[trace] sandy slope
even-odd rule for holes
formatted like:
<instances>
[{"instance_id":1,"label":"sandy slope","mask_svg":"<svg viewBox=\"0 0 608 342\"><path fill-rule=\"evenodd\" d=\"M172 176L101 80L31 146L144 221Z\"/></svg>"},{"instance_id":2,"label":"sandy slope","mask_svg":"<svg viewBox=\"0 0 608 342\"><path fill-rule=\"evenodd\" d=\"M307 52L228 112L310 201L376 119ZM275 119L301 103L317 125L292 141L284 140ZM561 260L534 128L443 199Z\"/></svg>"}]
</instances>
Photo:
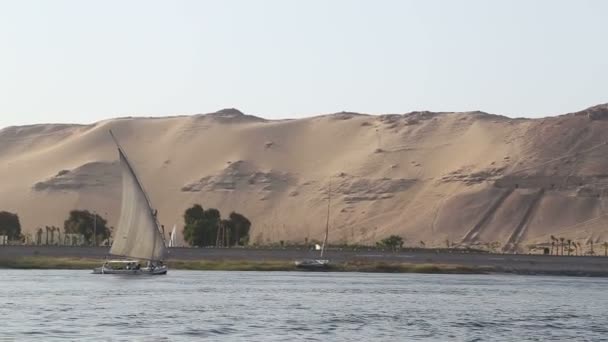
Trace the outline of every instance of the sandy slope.
<instances>
[{"instance_id":1,"label":"sandy slope","mask_svg":"<svg viewBox=\"0 0 608 342\"><path fill-rule=\"evenodd\" d=\"M608 146L604 144L608 131L608 106L602 105L581 112L541 119L511 119L479 112L459 113L414 112L403 115L370 116L351 113L342 113L295 120L269 121L232 110L189 117L148 118L120 118L89 125L36 125L0 129L0 209L18 212L26 232L32 232L40 225L61 225L72 208L84 208L97 211L115 223L120 204L120 176L116 163L117 155L108 133L111 128L129 155L165 226L182 225L182 212L192 203L200 203L205 207L216 207L226 214L233 210L245 213L254 223L252 238L254 242L288 240L321 239L327 204L327 189L331 178L332 195L330 239L335 242L372 243L393 233L402 234L411 246L422 240L428 245L445 245L446 240L456 243L475 244L499 241L510 248L524 248L528 243L546 242L551 234L584 242L608 240L608 231L604 191L608 184Z\"/></svg>"}]
</instances>

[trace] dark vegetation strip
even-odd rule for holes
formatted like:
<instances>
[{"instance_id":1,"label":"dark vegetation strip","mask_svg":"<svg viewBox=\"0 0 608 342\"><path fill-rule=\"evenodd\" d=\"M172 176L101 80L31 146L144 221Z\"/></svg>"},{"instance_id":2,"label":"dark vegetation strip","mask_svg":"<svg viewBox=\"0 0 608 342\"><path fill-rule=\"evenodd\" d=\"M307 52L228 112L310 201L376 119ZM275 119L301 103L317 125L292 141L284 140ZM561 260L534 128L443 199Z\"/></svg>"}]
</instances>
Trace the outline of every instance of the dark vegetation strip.
<instances>
[{"instance_id":1,"label":"dark vegetation strip","mask_svg":"<svg viewBox=\"0 0 608 342\"><path fill-rule=\"evenodd\" d=\"M491 272L492 268L472 267L458 265L438 264L415 264L380 262L344 262L330 265L325 271L344 272L372 272L395 273L439 273L462 274L478 274ZM173 260L168 262L169 269L187 270L247 271L298 271L293 262L283 261L258 261L236 260ZM31 257L0 258L0 268L23 269L92 269L101 265L102 260L83 258L52 257L30 256Z\"/></svg>"}]
</instances>

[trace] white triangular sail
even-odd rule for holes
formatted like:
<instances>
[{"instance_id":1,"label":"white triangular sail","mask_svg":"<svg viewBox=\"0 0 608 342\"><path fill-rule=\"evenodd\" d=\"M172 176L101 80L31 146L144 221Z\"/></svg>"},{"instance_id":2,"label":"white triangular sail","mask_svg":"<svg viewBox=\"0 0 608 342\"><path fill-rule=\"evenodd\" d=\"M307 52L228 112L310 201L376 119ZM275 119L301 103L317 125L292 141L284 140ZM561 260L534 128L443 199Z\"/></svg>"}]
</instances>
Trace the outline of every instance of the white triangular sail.
<instances>
[{"instance_id":1,"label":"white triangular sail","mask_svg":"<svg viewBox=\"0 0 608 342\"><path fill-rule=\"evenodd\" d=\"M168 246L171 247L176 247L176 225L174 225L170 235L169 243Z\"/></svg>"},{"instance_id":2,"label":"white triangular sail","mask_svg":"<svg viewBox=\"0 0 608 342\"><path fill-rule=\"evenodd\" d=\"M116 228L114 232L114 240L110 250L110 255L150 260L160 260L164 259L166 250L164 240L158 228L158 224L154 213L147 196L140 183L124 152L115 139L118 148L121 168L122 172L122 204L120 217Z\"/></svg>"}]
</instances>

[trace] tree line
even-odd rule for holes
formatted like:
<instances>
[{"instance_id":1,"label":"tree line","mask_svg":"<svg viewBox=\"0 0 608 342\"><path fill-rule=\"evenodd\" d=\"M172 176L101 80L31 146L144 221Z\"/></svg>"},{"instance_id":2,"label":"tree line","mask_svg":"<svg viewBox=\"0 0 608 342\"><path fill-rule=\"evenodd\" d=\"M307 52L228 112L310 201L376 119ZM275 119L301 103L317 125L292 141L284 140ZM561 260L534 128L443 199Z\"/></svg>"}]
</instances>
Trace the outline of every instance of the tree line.
<instances>
[{"instance_id":1,"label":"tree line","mask_svg":"<svg viewBox=\"0 0 608 342\"><path fill-rule=\"evenodd\" d=\"M549 252L550 255L585 255L583 254L592 255L596 255L594 248L594 242L591 238L586 241L585 246L589 246L586 252L584 245L579 242L574 241L563 237L556 237L553 235L550 236L551 246ZM608 257L608 242L604 242L599 244L604 250L604 255Z\"/></svg>"},{"instance_id":2,"label":"tree line","mask_svg":"<svg viewBox=\"0 0 608 342\"><path fill-rule=\"evenodd\" d=\"M96 213L89 212L88 210L71 210L68 217L64 222L63 231L64 244L66 239L66 234L75 234L83 236L85 243L90 245L110 238L112 228L108 226L107 220ZM21 225L17 214L4 211L0 211L0 235L6 235L9 241L19 241L23 243L27 242L26 235L21 232ZM61 239L62 231L60 227L52 226L46 226L35 229L34 236L31 242L39 245L44 244L53 244L62 243Z\"/></svg>"},{"instance_id":3,"label":"tree line","mask_svg":"<svg viewBox=\"0 0 608 342\"><path fill-rule=\"evenodd\" d=\"M113 227L109 226L107 220L98 214L87 210L71 210L63 225L63 233L61 227L51 226L38 227L28 239L21 231L21 225L17 214L4 211L0 211L0 235L8 236L8 240L32 243L40 245L45 244L75 244L70 238L75 239L76 235L81 236L85 245L98 245L103 242L109 242L112 236ZM249 241L249 233L251 226L250 220L242 214L232 211L227 218L222 218L220 211L214 208L204 209L198 203L186 210L183 215L185 224L183 231L184 240L192 246L219 246L226 247L247 245Z\"/></svg>"},{"instance_id":4,"label":"tree line","mask_svg":"<svg viewBox=\"0 0 608 342\"><path fill-rule=\"evenodd\" d=\"M196 204L184 211L183 217L185 224L183 230L184 241L193 246L213 246L226 247L247 245L249 241L251 223L249 219L237 212L231 212L227 218L222 218L219 210L214 208L204 209L200 204ZM66 234L82 235L85 244L96 245L104 241L109 242L111 238L113 227L109 227L107 220L98 214L87 210L72 210L63 225L63 236L65 244ZM585 252L585 248L581 243L560 237L552 236L550 238L550 248L547 254L556 255L596 255L594 241L590 239L585 243L590 249ZM7 236L9 241L17 241L26 242L18 215L7 211L0 211L0 235ZM36 244L52 244L61 243L62 231L60 227L50 226L36 228L32 242ZM404 240L401 236L392 235L376 243L377 247L395 250L403 248ZM603 251L604 256L608 256L608 242L596 243ZM494 243L487 245L491 250L495 250L500 244ZM420 247L426 248L424 241L420 241ZM450 242L446 241L447 247L450 248Z\"/></svg>"}]
</instances>

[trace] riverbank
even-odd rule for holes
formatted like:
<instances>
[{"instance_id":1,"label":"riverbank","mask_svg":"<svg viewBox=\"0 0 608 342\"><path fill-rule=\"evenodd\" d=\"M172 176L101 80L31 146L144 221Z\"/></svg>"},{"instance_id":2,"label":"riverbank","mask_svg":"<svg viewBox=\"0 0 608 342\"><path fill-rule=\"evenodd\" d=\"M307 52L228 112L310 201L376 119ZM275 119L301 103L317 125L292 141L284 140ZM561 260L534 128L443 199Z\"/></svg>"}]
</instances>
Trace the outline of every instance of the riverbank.
<instances>
[{"instance_id":1,"label":"riverbank","mask_svg":"<svg viewBox=\"0 0 608 342\"><path fill-rule=\"evenodd\" d=\"M445 264L419 264L376 262L347 262L331 264L326 270L336 272L375 272L394 273L465 274L480 274L492 272L492 268L479 268ZM278 261L220 260L203 261L189 260L173 260L167 262L169 269L181 270L250 271L300 271L293 262ZM100 266L102 260L83 258L32 256L31 257L5 258L0 258L0 268L23 269L92 269Z\"/></svg>"},{"instance_id":2,"label":"riverbank","mask_svg":"<svg viewBox=\"0 0 608 342\"><path fill-rule=\"evenodd\" d=\"M484 273L497 273L539 275L594 276L608 277L608 256L565 256L479 253L469 251L421 249L413 250L385 251L377 249L346 249L330 248L327 252L327 257L332 263L331 271L342 272L378 272L475 274ZM319 257L317 252L294 248L170 248L167 261L171 269L205 270L274 271L296 271L294 261L304 259ZM104 247L30 246L0 246L0 267L50 269L91 269L98 266L108 255L109 249Z\"/></svg>"}]
</instances>

